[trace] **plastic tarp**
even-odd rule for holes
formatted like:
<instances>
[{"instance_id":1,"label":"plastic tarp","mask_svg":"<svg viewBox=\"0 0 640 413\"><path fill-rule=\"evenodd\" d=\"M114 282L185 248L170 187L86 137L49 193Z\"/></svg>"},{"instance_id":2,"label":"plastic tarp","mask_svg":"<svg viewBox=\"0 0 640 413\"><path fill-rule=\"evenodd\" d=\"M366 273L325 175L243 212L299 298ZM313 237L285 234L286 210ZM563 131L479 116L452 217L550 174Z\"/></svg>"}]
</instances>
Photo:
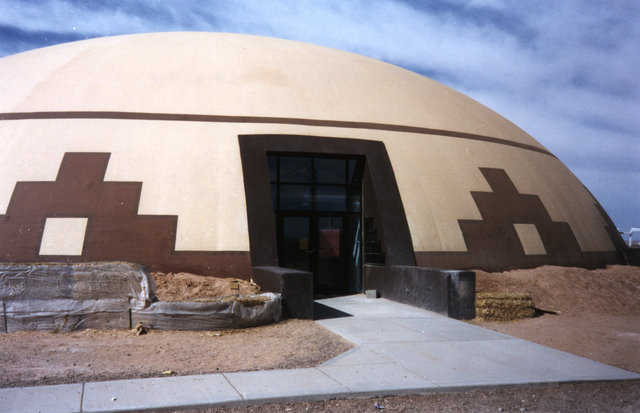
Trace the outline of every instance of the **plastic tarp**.
<instances>
[{"instance_id":1,"label":"plastic tarp","mask_svg":"<svg viewBox=\"0 0 640 413\"><path fill-rule=\"evenodd\" d=\"M157 302L151 280L141 265L122 262L95 262L91 263L0 263L0 333L27 330L69 331L86 328L104 329L109 328L131 328L141 323L146 327L167 330L208 330L242 328L272 323L281 320L281 295L273 293L234 297L210 301Z\"/></svg>"},{"instance_id":2,"label":"plastic tarp","mask_svg":"<svg viewBox=\"0 0 640 413\"><path fill-rule=\"evenodd\" d=\"M153 286L141 265L121 262L99 262L97 263L75 263L71 264L59 263L0 263L0 300L3 308L4 330L8 332L23 330L54 330L67 331L82 328L130 328L130 310L142 309L148 306L153 298Z\"/></svg>"},{"instance_id":3,"label":"plastic tarp","mask_svg":"<svg viewBox=\"0 0 640 413\"><path fill-rule=\"evenodd\" d=\"M141 324L152 329L171 330L214 330L238 328L242 328L278 322L281 318L281 295L274 292L248 296L241 296L236 299L225 299L207 302L155 302L145 309L132 311L132 319L133 325Z\"/></svg>"},{"instance_id":4,"label":"plastic tarp","mask_svg":"<svg viewBox=\"0 0 640 413\"><path fill-rule=\"evenodd\" d=\"M4 301L0 300L0 332L2 332L6 333L7 331L7 323L6 325L7 320L5 316L6 311L6 307Z\"/></svg>"}]
</instances>

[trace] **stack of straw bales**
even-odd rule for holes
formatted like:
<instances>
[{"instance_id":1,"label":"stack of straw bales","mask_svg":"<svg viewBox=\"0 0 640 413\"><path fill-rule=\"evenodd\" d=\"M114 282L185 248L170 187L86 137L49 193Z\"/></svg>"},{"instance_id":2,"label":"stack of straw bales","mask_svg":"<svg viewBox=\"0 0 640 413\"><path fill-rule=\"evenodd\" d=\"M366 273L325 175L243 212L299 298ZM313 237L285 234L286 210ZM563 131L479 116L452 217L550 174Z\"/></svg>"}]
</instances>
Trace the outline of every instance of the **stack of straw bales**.
<instances>
[{"instance_id":1,"label":"stack of straw bales","mask_svg":"<svg viewBox=\"0 0 640 413\"><path fill-rule=\"evenodd\" d=\"M530 294L516 293L495 293L486 292L482 293L477 293L476 300L476 316L484 320L491 321L506 321L532 317L534 316L535 310L532 298Z\"/></svg>"}]
</instances>

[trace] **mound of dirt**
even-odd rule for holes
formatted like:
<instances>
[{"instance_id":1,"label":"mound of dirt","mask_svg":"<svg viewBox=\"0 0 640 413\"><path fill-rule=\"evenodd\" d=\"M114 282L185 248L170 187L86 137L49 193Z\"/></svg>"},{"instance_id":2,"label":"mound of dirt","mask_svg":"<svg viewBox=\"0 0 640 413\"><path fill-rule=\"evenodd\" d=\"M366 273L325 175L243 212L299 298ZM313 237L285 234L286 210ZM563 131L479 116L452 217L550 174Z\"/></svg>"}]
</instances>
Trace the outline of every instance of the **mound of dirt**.
<instances>
[{"instance_id":1,"label":"mound of dirt","mask_svg":"<svg viewBox=\"0 0 640 413\"><path fill-rule=\"evenodd\" d=\"M565 314L576 314L589 313L619 315L640 314L640 267L622 266L617 265L602 269L590 270L572 267L544 266L533 269L516 270L499 273L489 273L476 269L476 292L530 293L536 307L547 310L559 311Z\"/></svg>"},{"instance_id":2,"label":"mound of dirt","mask_svg":"<svg viewBox=\"0 0 640 413\"><path fill-rule=\"evenodd\" d=\"M176 273L169 273L153 272L151 274L155 287L155 294L160 301L194 301L213 298L233 296L237 294L242 295L248 295L260 293L260 287L253 282L236 278L223 278L193 274L184 272Z\"/></svg>"},{"instance_id":3,"label":"mound of dirt","mask_svg":"<svg viewBox=\"0 0 640 413\"><path fill-rule=\"evenodd\" d=\"M535 308L556 311L556 315L546 314L539 317L510 321L487 321L476 317L472 323L500 332L629 370L640 372L640 276L640 266L610 266L604 269L589 270L568 267L545 266L540 268L494 273L476 271L476 288L479 297L482 292L499 293L526 293L532 295Z\"/></svg>"}]
</instances>

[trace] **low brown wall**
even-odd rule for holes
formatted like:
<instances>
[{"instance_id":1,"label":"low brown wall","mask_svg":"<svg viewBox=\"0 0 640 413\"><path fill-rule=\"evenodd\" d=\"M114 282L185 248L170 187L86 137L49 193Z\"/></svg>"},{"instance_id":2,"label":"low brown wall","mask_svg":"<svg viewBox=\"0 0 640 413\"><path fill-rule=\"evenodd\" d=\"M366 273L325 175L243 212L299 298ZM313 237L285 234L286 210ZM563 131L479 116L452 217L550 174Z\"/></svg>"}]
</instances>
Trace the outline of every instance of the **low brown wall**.
<instances>
[{"instance_id":1,"label":"low brown wall","mask_svg":"<svg viewBox=\"0 0 640 413\"><path fill-rule=\"evenodd\" d=\"M471 319L475 317L475 273L471 271L443 270L411 266L396 266L364 265L365 288L378 290L381 297L412 305L432 311L458 319Z\"/></svg>"},{"instance_id":2,"label":"low brown wall","mask_svg":"<svg viewBox=\"0 0 640 413\"><path fill-rule=\"evenodd\" d=\"M285 317L308 319L313 318L313 275L309 272L273 266L253 267L253 279L260 286L263 291L278 293L282 295L283 312Z\"/></svg>"},{"instance_id":3,"label":"low brown wall","mask_svg":"<svg viewBox=\"0 0 640 413\"><path fill-rule=\"evenodd\" d=\"M629 265L638 266L640 266L640 248L629 248L626 250L626 254Z\"/></svg>"}]
</instances>

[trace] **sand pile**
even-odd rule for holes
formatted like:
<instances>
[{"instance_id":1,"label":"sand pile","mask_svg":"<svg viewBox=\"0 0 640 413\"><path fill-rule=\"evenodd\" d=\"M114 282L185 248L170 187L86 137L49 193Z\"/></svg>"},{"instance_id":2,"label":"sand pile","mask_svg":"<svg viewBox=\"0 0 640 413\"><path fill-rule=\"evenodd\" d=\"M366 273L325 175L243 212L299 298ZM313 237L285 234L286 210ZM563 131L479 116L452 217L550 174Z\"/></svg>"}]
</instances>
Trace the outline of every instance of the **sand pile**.
<instances>
[{"instance_id":1,"label":"sand pile","mask_svg":"<svg viewBox=\"0 0 640 413\"><path fill-rule=\"evenodd\" d=\"M482 292L523 293L530 294L537 310L557 311L551 314L535 311L542 316L517 320L509 322L484 320L479 317L474 319L473 323L496 331L625 369L640 372L640 275L640 266L623 266L615 265L604 269L588 270L579 268L548 266L532 269L511 271L500 273L488 273L480 271L476 272L476 288L479 297Z\"/></svg>"},{"instance_id":2,"label":"sand pile","mask_svg":"<svg viewBox=\"0 0 640 413\"><path fill-rule=\"evenodd\" d=\"M160 301L201 301L214 298L218 298L238 295L248 295L260 293L260 287L256 284L250 281L234 278L222 278L210 276L205 276L182 272L178 273L169 273L153 272L151 274L155 287L155 294Z\"/></svg>"},{"instance_id":3,"label":"sand pile","mask_svg":"<svg viewBox=\"0 0 640 413\"><path fill-rule=\"evenodd\" d=\"M533 269L508 271L500 273L487 273L476 269L476 293L490 292L530 294L537 308L569 314L583 314L587 313L621 315L640 314L640 272L638 267L616 265L601 269L590 270L572 267L544 266Z\"/></svg>"}]
</instances>

